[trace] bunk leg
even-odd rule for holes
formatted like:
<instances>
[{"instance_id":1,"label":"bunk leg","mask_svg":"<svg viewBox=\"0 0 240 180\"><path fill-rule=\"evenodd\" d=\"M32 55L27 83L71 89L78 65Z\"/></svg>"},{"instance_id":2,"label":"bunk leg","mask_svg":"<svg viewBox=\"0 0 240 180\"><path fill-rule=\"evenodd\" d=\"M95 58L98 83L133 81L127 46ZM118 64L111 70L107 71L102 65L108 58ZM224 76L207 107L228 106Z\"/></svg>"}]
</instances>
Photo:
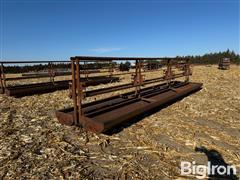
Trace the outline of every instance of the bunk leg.
<instances>
[{"instance_id":1,"label":"bunk leg","mask_svg":"<svg viewBox=\"0 0 240 180\"><path fill-rule=\"evenodd\" d=\"M81 72L80 74L80 67L79 67L80 65L79 60L76 60L76 79L77 83L76 81L77 89L77 102L78 112L78 116L77 120L78 118L77 124L80 124L84 126L84 119L83 121L84 116L82 108L82 99L84 98L83 95L83 89L82 82L80 80L81 77L80 76Z\"/></svg>"},{"instance_id":2,"label":"bunk leg","mask_svg":"<svg viewBox=\"0 0 240 180\"><path fill-rule=\"evenodd\" d=\"M6 78L4 72L4 67L3 63L1 63L0 76L1 81L0 79L1 83L1 89L2 93L5 93L6 87Z\"/></svg>"},{"instance_id":3,"label":"bunk leg","mask_svg":"<svg viewBox=\"0 0 240 180\"><path fill-rule=\"evenodd\" d=\"M4 93L4 88L3 81L2 72L0 68L0 83L1 89L0 93Z\"/></svg>"},{"instance_id":4,"label":"bunk leg","mask_svg":"<svg viewBox=\"0 0 240 180\"><path fill-rule=\"evenodd\" d=\"M188 58L186 61L185 70L184 75L185 73L185 81L186 83L189 82L190 70L190 66Z\"/></svg>"},{"instance_id":5,"label":"bunk leg","mask_svg":"<svg viewBox=\"0 0 240 180\"><path fill-rule=\"evenodd\" d=\"M172 69L171 60L169 60L171 59L167 60L167 69L165 73L165 78L167 81L167 85L170 86L172 77Z\"/></svg>"},{"instance_id":6,"label":"bunk leg","mask_svg":"<svg viewBox=\"0 0 240 180\"><path fill-rule=\"evenodd\" d=\"M113 73L113 65L112 61L109 61L109 77L112 77Z\"/></svg>"},{"instance_id":7,"label":"bunk leg","mask_svg":"<svg viewBox=\"0 0 240 180\"><path fill-rule=\"evenodd\" d=\"M77 117L78 119L77 113L78 115L77 110L78 112L77 107L77 103L76 88L76 68L75 61L71 61L72 77L72 86L71 84L72 92L72 96L74 107L74 113L73 117L74 121L74 125L77 125Z\"/></svg>"},{"instance_id":8,"label":"bunk leg","mask_svg":"<svg viewBox=\"0 0 240 180\"><path fill-rule=\"evenodd\" d=\"M136 60L136 65L135 70L134 81L133 83L135 87L135 95L138 96L140 95L141 87L141 86L143 82L143 77L141 73L141 70L142 66L140 61L138 60Z\"/></svg>"}]
</instances>

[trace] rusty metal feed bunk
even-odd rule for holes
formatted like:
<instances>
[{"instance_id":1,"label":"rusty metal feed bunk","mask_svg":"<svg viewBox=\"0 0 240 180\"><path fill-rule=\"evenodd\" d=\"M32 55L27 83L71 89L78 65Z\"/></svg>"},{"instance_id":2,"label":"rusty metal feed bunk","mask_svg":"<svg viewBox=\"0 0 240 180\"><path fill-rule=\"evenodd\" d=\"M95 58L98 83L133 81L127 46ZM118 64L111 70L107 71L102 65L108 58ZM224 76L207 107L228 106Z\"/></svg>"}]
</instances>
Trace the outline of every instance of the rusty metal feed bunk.
<instances>
[{"instance_id":1,"label":"rusty metal feed bunk","mask_svg":"<svg viewBox=\"0 0 240 180\"><path fill-rule=\"evenodd\" d=\"M57 111L56 110L56 115L60 123L68 125L74 125L81 126L91 131L99 133L104 132L124 121L132 119L137 116L167 103L174 101L191 93L201 89L202 84L189 82L189 77L192 73L188 59L170 58L150 58L128 57L93 57L77 56L71 58L72 74L72 85L71 94L73 101L74 107ZM81 80L82 74L79 67L82 61L92 62L105 61L135 61L135 71L132 75L132 81L131 83L105 88L90 91L86 91ZM165 64L164 76L152 79L144 80L143 70L143 65L146 60L151 61L158 61L166 63ZM129 89L130 88L134 89L132 91L118 95L88 103L83 103L83 99L93 96L125 89ZM184 78L183 82L173 80L177 78ZM177 69L177 73L173 71Z\"/></svg>"},{"instance_id":2,"label":"rusty metal feed bunk","mask_svg":"<svg viewBox=\"0 0 240 180\"><path fill-rule=\"evenodd\" d=\"M4 93L9 96L19 97L23 97L23 96L36 94L47 93L59 90L69 89L70 77L69 80L56 80L56 77L63 76L69 76L72 74L71 71L59 71L56 67L56 65L61 64L65 64L66 67L68 64L71 69L70 61L9 61L5 62L0 62L0 93ZM103 73L99 70L88 70L86 77L81 78L81 81L84 82L84 86L90 86L117 81L120 79L116 77L104 76L90 77L89 74L99 73ZM42 65L47 67L44 72L39 72L34 70L34 72L21 73L19 72L11 74L7 71L8 65L12 66L15 65L22 67L26 66ZM28 83L32 80L38 81L45 78L49 78L46 82ZM20 83L20 85L9 85L8 82ZM26 80L27 82L26 84L22 84L19 82ZM82 73L86 73L85 71Z\"/></svg>"},{"instance_id":3,"label":"rusty metal feed bunk","mask_svg":"<svg viewBox=\"0 0 240 180\"><path fill-rule=\"evenodd\" d=\"M230 58L222 58L224 59L220 59L218 65L218 69L225 70L229 70L230 68L230 63L231 65Z\"/></svg>"}]
</instances>

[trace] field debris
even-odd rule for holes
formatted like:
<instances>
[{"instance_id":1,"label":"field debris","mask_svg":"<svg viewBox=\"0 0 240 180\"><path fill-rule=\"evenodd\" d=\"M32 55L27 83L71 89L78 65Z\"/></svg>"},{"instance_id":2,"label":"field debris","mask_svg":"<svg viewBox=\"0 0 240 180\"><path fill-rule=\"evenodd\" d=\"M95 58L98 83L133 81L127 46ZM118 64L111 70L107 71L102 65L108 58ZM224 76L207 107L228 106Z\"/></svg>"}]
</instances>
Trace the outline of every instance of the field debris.
<instances>
[{"instance_id":1,"label":"field debris","mask_svg":"<svg viewBox=\"0 0 240 180\"><path fill-rule=\"evenodd\" d=\"M210 67L202 66L195 66L191 80L205 84L202 90L194 94L132 124L127 122L121 127L115 129L109 134L95 134L73 126L64 126L58 123L54 113L55 110L73 106L72 100L68 98L68 91L64 90L51 93L20 98L16 98L0 95L0 124L1 128L0 135L0 178L12 179L16 178L29 179L66 179L70 178L97 179L180 179L180 161L195 161L199 163L207 163L207 157L202 153L195 152L195 148L201 146L218 151L226 162L240 168L240 67L232 64L231 71L224 71L218 70L216 64ZM195 179L189 175L188 179ZM96 87L88 87L93 89Z\"/></svg>"}]
</instances>

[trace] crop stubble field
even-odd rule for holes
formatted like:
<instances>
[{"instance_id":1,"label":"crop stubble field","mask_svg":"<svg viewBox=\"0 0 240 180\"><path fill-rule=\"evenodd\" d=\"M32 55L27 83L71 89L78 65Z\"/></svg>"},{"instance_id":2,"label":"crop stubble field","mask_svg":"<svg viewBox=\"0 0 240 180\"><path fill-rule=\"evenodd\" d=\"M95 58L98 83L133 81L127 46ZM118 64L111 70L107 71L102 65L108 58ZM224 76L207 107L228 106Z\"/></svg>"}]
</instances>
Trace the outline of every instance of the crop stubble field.
<instances>
[{"instance_id":1,"label":"crop stubble field","mask_svg":"<svg viewBox=\"0 0 240 180\"><path fill-rule=\"evenodd\" d=\"M210 66L195 66L191 82L203 82L203 90L189 96L134 123L125 123L120 127L112 130L111 134L95 134L76 127L71 127L60 125L54 115L54 110L72 106L72 100L68 98L68 91L59 91L52 93L31 96L18 99L0 95L0 177L11 178L19 177L36 179L63 178L73 178L100 179L107 178L112 179L116 178L145 179L190 179L194 177L180 177L180 161L195 161L200 164L206 164L208 159L204 153L195 152L195 148L203 146L209 150L213 149L219 152L227 163L240 167L240 66L232 65L230 70L218 70L216 65ZM122 84L126 81L127 76L122 78ZM89 87L90 90L98 87ZM109 85L99 85L104 87Z\"/></svg>"}]
</instances>

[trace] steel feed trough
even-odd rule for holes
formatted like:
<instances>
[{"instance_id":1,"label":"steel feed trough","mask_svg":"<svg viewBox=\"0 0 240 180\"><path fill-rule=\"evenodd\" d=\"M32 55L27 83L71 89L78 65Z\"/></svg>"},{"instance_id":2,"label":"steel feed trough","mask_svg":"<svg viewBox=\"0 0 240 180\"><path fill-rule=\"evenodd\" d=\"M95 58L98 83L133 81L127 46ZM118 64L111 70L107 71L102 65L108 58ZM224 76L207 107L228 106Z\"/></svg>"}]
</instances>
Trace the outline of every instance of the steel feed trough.
<instances>
[{"instance_id":1,"label":"steel feed trough","mask_svg":"<svg viewBox=\"0 0 240 180\"><path fill-rule=\"evenodd\" d=\"M4 93L9 96L20 97L37 94L49 93L58 90L62 90L69 89L69 84L71 81L71 65L70 61L18 61L16 62L11 61L7 62L1 62L0 71L0 93ZM90 67L86 69L80 69L85 76L80 79L84 86L91 86L113 82L117 81L120 79L109 75L107 76L103 75L94 77L92 74L100 74L105 72L99 69L89 69ZM106 71L112 68L108 66ZM59 79L64 77L64 80ZM44 80L46 82L40 82Z\"/></svg>"},{"instance_id":2,"label":"steel feed trough","mask_svg":"<svg viewBox=\"0 0 240 180\"><path fill-rule=\"evenodd\" d=\"M225 70L231 69L230 68L230 63L231 65L230 58L224 58L219 60L218 69Z\"/></svg>"},{"instance_id":3,"label":"steel feed trough","mask_svg":"<svg viewBox=\"0 0 240 180\"><path fill-rule=\"evenodd\" d=\"M77 56L71 58L72 77L71 96L72 97L74 106L71 108L56 111L56 115L60 123L67 125L72 125L81 126L91 131L98 133L104 132L121 123L124 121L131 120L137 116L152 110L153 109L174 101L201 89L202 83L197 83L189 82L189 76L193 74L188 59L181 58L151 58L129 57L93 57ZM79 67L83 61L97 63L105 61L120 63L127 61L131 62L133 68L131 73L132 73L132 77L130 83L87 91L85 88L81 80L82 74ZM159 77L155 77L154 79L146 79L143 70L146 63L151 61L158 62L163 70L163 74L158 68L157 73L159 72ZM83 103L83 99L107 93L110 93L122 90L128 90L128 92L87 103Z\"/></svg>"}]
</instances>

